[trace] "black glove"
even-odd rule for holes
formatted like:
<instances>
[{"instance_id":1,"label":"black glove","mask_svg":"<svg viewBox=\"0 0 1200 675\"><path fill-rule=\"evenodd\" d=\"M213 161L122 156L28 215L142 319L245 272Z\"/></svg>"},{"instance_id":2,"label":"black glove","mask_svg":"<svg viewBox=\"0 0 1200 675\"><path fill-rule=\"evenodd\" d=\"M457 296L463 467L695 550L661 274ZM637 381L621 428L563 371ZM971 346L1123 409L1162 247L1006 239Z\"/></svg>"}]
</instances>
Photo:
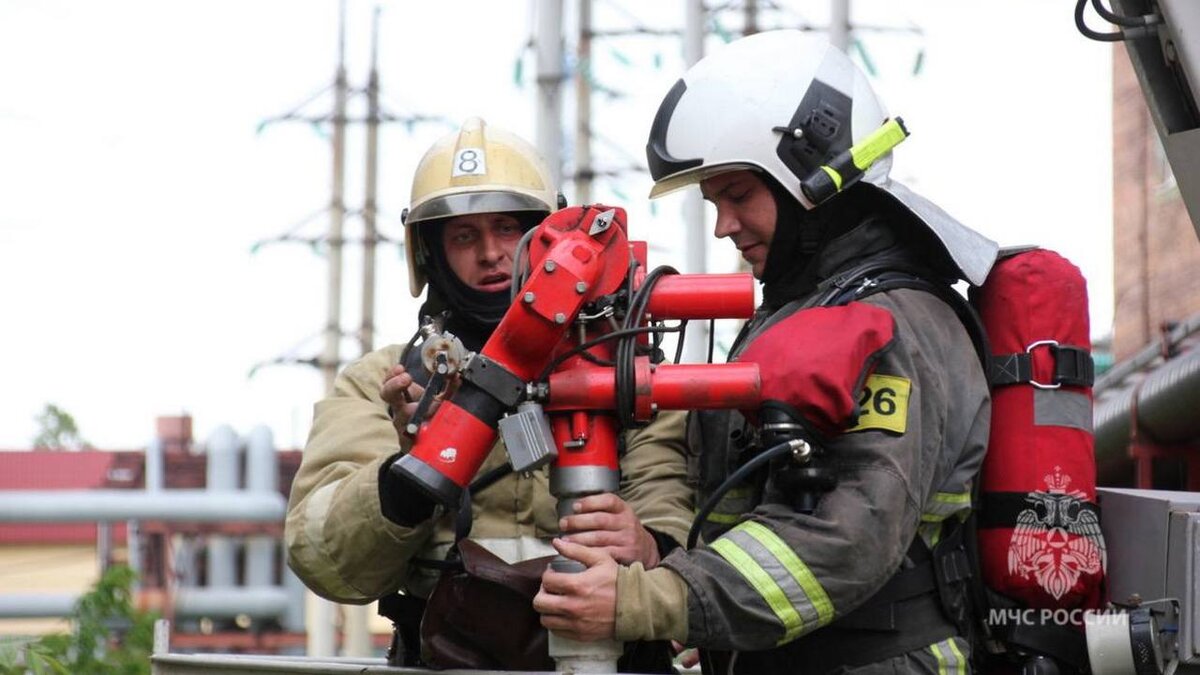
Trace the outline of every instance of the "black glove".
<instances>
[{"instance_id":1,"label":"black glove","mask_svg":"<svg viewBox=\"0 0 1200 675\"><path fill-rule=\"evenodd\" d=\"M404 527L413 527L429 519L432 515L436 504L434 500L404 478L391 470L393 464L402 454L398 453L384 462L380 469L378 483L380 505L383 516L392 522Z\"/></svg>"}]
</instances>

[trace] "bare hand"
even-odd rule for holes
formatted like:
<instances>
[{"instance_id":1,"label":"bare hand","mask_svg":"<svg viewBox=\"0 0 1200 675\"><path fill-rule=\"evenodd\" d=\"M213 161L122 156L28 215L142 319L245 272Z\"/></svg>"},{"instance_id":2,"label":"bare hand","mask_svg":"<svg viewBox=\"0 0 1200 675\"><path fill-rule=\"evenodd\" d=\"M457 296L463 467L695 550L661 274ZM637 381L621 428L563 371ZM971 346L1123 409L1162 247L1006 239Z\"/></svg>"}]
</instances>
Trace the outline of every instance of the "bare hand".
<instances>
[{"instance_id":1,"label":"bare hand","mask_svg":"<svg viewBox=\"0 0 1200 675\"><path fill-rule=\"evenodd\" d=\"M696 648L688 647L672 639L671 643L672 649L676 657L676 661L678 665L684 668L691 668L695 666L699 663L699 653Z\"/></svg>"},{"instance_id":2,"label":"bare hand","mask_svg":"<svg viewBox=\"0 0 1200 675\"><path fill-rule=\"evenodd\" d=\"M561 519L559 525L566 541L601 550L618 562L626 565L641 561L647 570L657 565L660 561L656 542L653 537L642 525L630 506L615 494L605 493L585 497L574 504L575 514Z\"/></svg>"},{"instance_id":3,"label":"bare hand","mask_svg":"<svg viewBox=\"0 0 1200 675\"><path fill-rule=\"evenodd\" d=\"M583 641L594 641L613 638L615 633L617 564L604 550L593 549L556 538L552 542L557 551L564 556L583 563L588 569L579 573L560 573L548 568L542 578L542 586L533 601L534 609L540 613L542 625L563 637Z\"/></svg>"}]
</instances>

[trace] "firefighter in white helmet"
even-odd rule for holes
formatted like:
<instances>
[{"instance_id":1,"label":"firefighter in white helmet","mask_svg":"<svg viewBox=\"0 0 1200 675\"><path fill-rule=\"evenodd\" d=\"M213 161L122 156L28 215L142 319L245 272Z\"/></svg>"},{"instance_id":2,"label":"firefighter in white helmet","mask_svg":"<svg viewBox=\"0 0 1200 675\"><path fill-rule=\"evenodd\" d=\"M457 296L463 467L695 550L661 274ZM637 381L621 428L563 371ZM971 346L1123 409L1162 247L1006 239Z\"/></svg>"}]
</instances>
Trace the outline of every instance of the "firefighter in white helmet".
<instances>
[{"instance_id":1,"label":"firefighter in white helmet","mask_svg":"<svg viewBox=\"0 0 1200 675\"><path fill-rule=\"evenodd\" d=\"M423 601L439 584L462 572L444 561L459 554L455 541L466 536L506 565L554 553L547 540L561 530L555 500L549 491L547 467L526 475L503 473L508 457L499 442L479 472L494 482L469 492L469 514L448 512L386 470L412 443L403 433L430 376L418 349L396 344L378 350L347 366L336 380L334 393L316 405L310 436L290 496L286 530L289 565L314 592L333 601L362 604L379 598L404 636L404 654L392 661L415 666ZM509 307L514 259L522 235L564 204L542 159L530 143L475 117L431 146L416 169L404 222L410 289L415 298L427 292L419 315L436 318L440 334L454 334L468 351L480 350ZM684 417L677 414L631 436L621 465L623 490L591 506L579 531L623 561L651 567L684 538L692 507L681 438ZM426 625L455 616L433 646L422 644L432 667L553 669L545 650L545 635L527 599L507 612L480 602L463 606L436 605L439 616L426 618ZM472 612L495 624L485 631L465 630Z\"/></svg>"},{"instance_id":2,"label":"firefighter in white helmet","mask_svg":"<svg viewBox=\"0 0 1200 675\"><path fill-rule=\"evenodd\" d=\"M733 345L730 359L759 363L765 403L758 410L692 413L688 432L699 490L701 546L673 552L655 570L615 563L604 551L555 540L557 550L589 566L581 575L546 574L535 603L547 628L576 639L671 639L701 648L709 673L963 673L967 667L969 620L964 609L964 566L958 521L970 510L970 485L983 459L989 424L989 392L973 333L960 318L950 285L958 279L980 285L990 269L998 247L888 177L894 147L908 135L900 119L890 119L863 73L841 52L818 38L796 31L775 31L735 41L694 65L664 98L651 128L647 152L655 197L694 184L716 208L715 236L730 239L763 285L764 303Z\"/></svg>"}]
</instances>

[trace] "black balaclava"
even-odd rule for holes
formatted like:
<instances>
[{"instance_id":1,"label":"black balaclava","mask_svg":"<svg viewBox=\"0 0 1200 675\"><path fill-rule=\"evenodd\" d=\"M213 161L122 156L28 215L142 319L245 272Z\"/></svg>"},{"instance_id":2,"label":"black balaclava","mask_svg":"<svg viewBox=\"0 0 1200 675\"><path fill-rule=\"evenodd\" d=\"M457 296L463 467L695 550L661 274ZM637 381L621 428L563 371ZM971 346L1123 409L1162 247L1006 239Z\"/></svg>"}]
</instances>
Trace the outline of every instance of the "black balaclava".
<instances>
[{"instance_id":1,"label":"black balaclava","mask_svg":"<svg viewBox=\"0 0 1200 675\"><path fill-rule=\"evenodd\" d=\"M419 310L420 316L433 316L448 310L449 315L445 323L445 329L457 336L469 351L480 351L510 306L510 290L486 292L469 287L451 269L445 255L443 236L446 219L421 224L421 238L427 258L424 268L428 281L427 298ZM546 215L542 213L511 213L519 222L523 232L537 225Z\"/></svg>"},{"instance_id":2,"label":"black balaclava","mask_svg":"<svg viewBox=\"0 0 1200 675\"><path fill-rule=\"evenodd\" d=\"M817 259L825 246L835 238L853 229L864 221L878 206L877 201L869 188L856 184L813 210L806 210L796 198L772 177L765 174L757 174L771 191L776 208L776 224L761 278L764 291L764 303L768 308L775 309L811 291L820 280L817 276Z\"/></svg>"}]
</instances>

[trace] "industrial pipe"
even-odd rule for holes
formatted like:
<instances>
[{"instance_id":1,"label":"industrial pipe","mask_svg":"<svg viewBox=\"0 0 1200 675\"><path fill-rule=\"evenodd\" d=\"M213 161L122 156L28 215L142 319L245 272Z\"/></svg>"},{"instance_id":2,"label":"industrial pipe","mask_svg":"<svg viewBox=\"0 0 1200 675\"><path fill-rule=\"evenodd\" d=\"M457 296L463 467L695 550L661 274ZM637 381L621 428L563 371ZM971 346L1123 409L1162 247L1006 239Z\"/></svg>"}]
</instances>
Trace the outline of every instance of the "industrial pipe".
<instances>
[{"instance_id":1,"label":"industrial pipe","mask_svg":"<svg viewBox=\"0 0 1200 675\"><path fill-rule=\"evenodd\" d=\"M1186 442L1200 437L1200 363L1200 350L1190 352L1167 362L1149 374L1138 387L1131 387L1096 404L1094 419L1095 451L1098 464L1121 461L1125 458L1131 435L1132 408L1136 394L1137 428L1148 440L1165 444Z\"/></svg>"},{"instance_id":2,"label":"industrial pipe","mask_svg":"<svg viewBox=\"0 0 1200 675\"><path fill-rule=\"evenodd\" d=\"M190 617L231 618L244 614L254 618L288 617L290 611L289 590L278 586L249 587L217 589L203 588L182 588L177 591L173 599L176 617ZM7 619L53 618L71 616L81 596L74 594L0 593L0 618Z\"/></svg>"},{"instance_id":3,"label":"industrial pipe","mask_svg":"<svg viewBox=\"0 0 1200 675\"><path fill-rule=\"evenodd\" d=\"M154 438L147 446L144 456L144 489L149 492L156 492L165 489L165 442L159 438Z\"/></svg>"},{"instance_id":4,"label":"industrial pipe","mask_svg":"<svg viewBox=\"0 0 1200 675\"><path fill-rule=\"evenodd\" d=\"M240 443L236 432L227 425L222 425L213 432L206 445L207 460L206 467L206 489L212 491L232 491L238 489L239 475L239 457ZM207 585L211 587L233 587L236 582L236 543L230 536L214 535L208 539L206 550L207 566Z\"/></svg>"},{"instance_id":5,"label":"industrial pipe","mask_svg":"<svg viewBox=\"0 0 1200 675\"><path fill-rule=\"evenodd\" d=\"M249 435L246 446L246 461L245 484L246 491L253 494L272 495L277 494L278 472L278 461L271 430L267 427L258 425ZM245 584L252 587L270 585L274 582L275 559L277 543L274 537L263 535L247 537L245 545L246 555Z\"/></svg>"},{"instance_id":6,"label":"industrial pipe","mask_svg":"<svg viewBox=\"0 0 1200 675\"><path fill-rule=\"evenodd\" d=\"M257 494L238 491L175 490L154 493L126 490L42 490L0 491L0 522L15 523L80 523L121 521L130 519L187 522L283 522L287 504L280 494Z\"/></svg>"},{"instance_id":7,"label":"industrial pipe","mask_svg":"<svg viewBox=\"0 0 1200 675\"><path fill-rule=\"evenodd\" d=\"M173 600L176 616L189 617L232 618L242 614L255 618L272 618L285 616L289 609L288 591L281 586L248 586L232 588L178 588Z\"/></svg>"},{"instance_id":8,"label":"industrial pipe","mask_svg":"<svg viewBox=\"0 0 1200 675\"><path fill-rule=\"evenodd\" d=\"M68 616L72 614L79 597L73 594L11 593L0 595L0 618L9 619L54 618Z\"/></svg>"},{"instance_id":9,"label":"industrial pipe","mask_svg":"<svg viewBox=\"0 0 1200 675\"><path fill-rule=\"evenodd\" d=\"M1160 358L1164 352L1173 352L1178 345L1192 335L1200 331L1200 312L1180 322L1131 357L1117 364L1096 379L1094 390L1098 396L1108 389L1119 386L1127 377L1139 371Z\"/></svg>"}]
</instances>

